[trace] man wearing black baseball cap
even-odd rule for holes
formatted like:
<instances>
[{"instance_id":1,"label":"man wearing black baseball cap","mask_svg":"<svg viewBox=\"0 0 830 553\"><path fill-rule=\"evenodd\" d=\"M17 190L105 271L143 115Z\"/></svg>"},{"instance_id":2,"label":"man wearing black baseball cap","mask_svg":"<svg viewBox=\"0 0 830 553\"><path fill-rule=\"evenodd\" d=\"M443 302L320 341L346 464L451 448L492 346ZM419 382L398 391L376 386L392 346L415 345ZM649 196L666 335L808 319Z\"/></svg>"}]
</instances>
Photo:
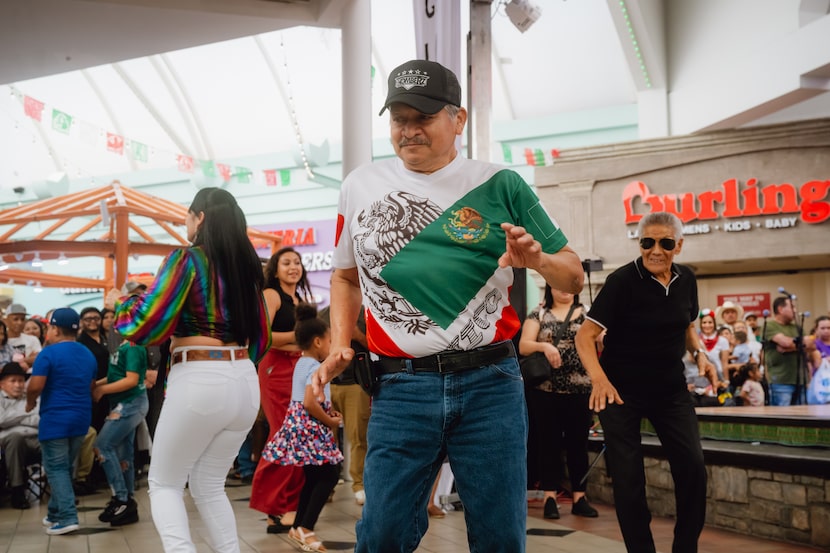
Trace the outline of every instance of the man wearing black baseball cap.
<instances>
[{"instance_id":1,"label":"man wearing black baseball cap","mask_svg":"<svg viewBox=\"0 0 830 553\"><path fill-rule=\"evenodd\" d=\"M39 434L44 468L49 477L51 491L45 523L49 522L45 532L50 535L62 535L78 530L79 524L72 481L73 465L90 426L92 402L91 389L97 373L97 364L93 355L86 347L76 342L76 338L80 324L79 314L72 308L56 308L50 316L47 337L50 345L42 350L35 361L27 391L27 412L35 407L37 398L41 397Z\"/></svg>"},{"instance_id":2,"label":"man wearing black baseball cap","mask_svg":"<svg viewBox=\"0 0 830 553\"><path fill-rule=\"evenodd\" d=\"M428 527L427 508L432 485L446 455L450 460L464 509L471 548L479 552L524 551L526 522L526 460L527 418L521 374L511 339L521 324L508 299L515 267L536 269L554 289L577 293L582 289L583 273L579 257L567 245L567 240L526 182L516 173L505 168L464 158L455 147L467 121L458 80L450 70L433 61L410 60L391 71L388 81L388 95L380 114L389 111L390 137L397 156L352 170L341 187L331 286L332 353L312 376L313 392L319 397L325 384L345 369L354 355L349 342L362 305L366 305L367 337L371 351L381 358L363 381L373 400L364 470L365 502L357 530L356 552L414 551Z\"/></svg>"}]
</instances>

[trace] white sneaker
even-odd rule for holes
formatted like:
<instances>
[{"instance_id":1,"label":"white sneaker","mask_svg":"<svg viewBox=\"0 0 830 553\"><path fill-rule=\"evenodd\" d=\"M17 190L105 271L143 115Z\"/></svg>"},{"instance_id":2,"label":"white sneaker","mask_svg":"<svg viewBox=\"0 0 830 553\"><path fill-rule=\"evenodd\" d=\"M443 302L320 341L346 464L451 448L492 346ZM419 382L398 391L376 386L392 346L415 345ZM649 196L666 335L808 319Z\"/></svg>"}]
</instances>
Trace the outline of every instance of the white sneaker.
<instances>
[{"instance_id":1,"label":"white sneaker","mask_svg":"<svg viewBox=\"0 0 830 553\"><path fill-rule=\"evenodd\" d=\"M360 490L355 492L355 500L358 505L364 505L365 501L365 492L364 490Z\"/></svg>"},{"instance_id":2,"label":"white sneaker","mask_svg":"<svg viewBox=\"0 0 830 553\"><path fill-rule=\"evenodd\" d=\"M49 520L48 515L42 519L42 524L43 526L48 528L52 526L54 523L53 521Z\"/></svg>"}]
</instances>

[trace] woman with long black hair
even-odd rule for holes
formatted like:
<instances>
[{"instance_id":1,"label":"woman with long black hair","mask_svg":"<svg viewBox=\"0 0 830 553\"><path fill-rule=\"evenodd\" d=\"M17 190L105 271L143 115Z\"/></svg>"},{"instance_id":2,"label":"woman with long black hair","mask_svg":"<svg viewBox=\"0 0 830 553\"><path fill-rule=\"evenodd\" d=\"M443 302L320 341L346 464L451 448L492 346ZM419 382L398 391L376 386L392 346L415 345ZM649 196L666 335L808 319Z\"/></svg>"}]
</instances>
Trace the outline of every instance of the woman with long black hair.
<instances>
[{"instance_id":1,"label":"woman with long black hair","mask_svg":"<svg viewBox=\"0 0 830 553\"><path fill-rule=\"evenodd\" d=\"M268 261L264 270L265 289L264 295L268 309L272 341L271 346L258 366L262 411L268 422L271 437L276 435L280 430L290 403L294 368L302 353L295 337L295 308L299 303L313 303L312 291L300 254L291 247L285 247L276 252ZM270 533L288 532L293 518L284 516L296 509L304 482L303 467L276 464L261 457L253 477L250 507L268 515L266 531Z\"/></svg>"},{"instance_id":2,"label":"woman with long black hair","mask_svg":"<svg viewBox=\"0 0 830 553\"><path fill-rule=\"evenodd\" d=\"M116 330L128 340L144 345L160 344L172 336L170 369L167 392L156 431L148 480L152 515L166 552L195 552L182 492L186 484L208 531L207 539L211 549L218 552L239 552L239 546L233 510L224 489L225 477L255 418L260 402L255 364L269 347L270 339L267 311L262 293L263 278L260 260L248 238L245 217L232 195L219 188L205 188L197 193L186 216L187 237L193 246L174 251L163 262L152 285L144 294L125 298L116 307ZM107 296L115 304L116 291Z\"/></svg>"}]
</instances>

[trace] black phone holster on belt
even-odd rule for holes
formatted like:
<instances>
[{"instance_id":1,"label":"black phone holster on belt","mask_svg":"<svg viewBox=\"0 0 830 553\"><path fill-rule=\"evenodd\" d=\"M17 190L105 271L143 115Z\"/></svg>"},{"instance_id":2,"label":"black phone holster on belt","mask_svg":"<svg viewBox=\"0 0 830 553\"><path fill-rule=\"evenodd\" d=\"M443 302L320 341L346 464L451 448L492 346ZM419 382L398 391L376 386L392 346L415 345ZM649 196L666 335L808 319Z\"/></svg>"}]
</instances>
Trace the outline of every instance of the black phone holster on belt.
<instances>
[{"instance_id":1,"label":"black phone holster on belt","mask_svg":"<svg viewBox=\"0 0 830 553\"><path fill-rule=\"evenodd\" d=\"M355 356L353 360L355 379L360 388L370 396L374 393L378 378L368 352L356 352Z\"/></svg>"}]
</instances>

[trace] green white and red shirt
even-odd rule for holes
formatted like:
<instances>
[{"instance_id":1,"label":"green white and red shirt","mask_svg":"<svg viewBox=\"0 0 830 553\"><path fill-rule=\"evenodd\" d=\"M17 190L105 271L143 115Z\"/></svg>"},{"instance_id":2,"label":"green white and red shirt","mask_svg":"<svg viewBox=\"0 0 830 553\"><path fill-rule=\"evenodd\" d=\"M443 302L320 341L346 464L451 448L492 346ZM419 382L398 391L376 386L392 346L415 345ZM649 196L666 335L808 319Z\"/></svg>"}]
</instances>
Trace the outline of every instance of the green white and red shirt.
<instances>
[{"instance_id":1,"label":"green white and red shirt","mask_svg":"<svg viewBox=\"0 0 830 553\"><path fill-rule=\"evenodd\" d=\"M409 172L398 157L359 167L348 175L341 188L333 266L343 270L357 267L366 311L367 338L371 352L392 357L419 357L447 350L468 350L512 338L520 327L520 320L509 302L509 290L513 282L512 268L498 268L498 259L505 251L505 232L499 227L504 221L524 227L541 243L544 253L556 253L568 243L565 236L520 175L497 165L470 160L458 154L450 164L433 174Z\"/></svg>"}]
</instances>

